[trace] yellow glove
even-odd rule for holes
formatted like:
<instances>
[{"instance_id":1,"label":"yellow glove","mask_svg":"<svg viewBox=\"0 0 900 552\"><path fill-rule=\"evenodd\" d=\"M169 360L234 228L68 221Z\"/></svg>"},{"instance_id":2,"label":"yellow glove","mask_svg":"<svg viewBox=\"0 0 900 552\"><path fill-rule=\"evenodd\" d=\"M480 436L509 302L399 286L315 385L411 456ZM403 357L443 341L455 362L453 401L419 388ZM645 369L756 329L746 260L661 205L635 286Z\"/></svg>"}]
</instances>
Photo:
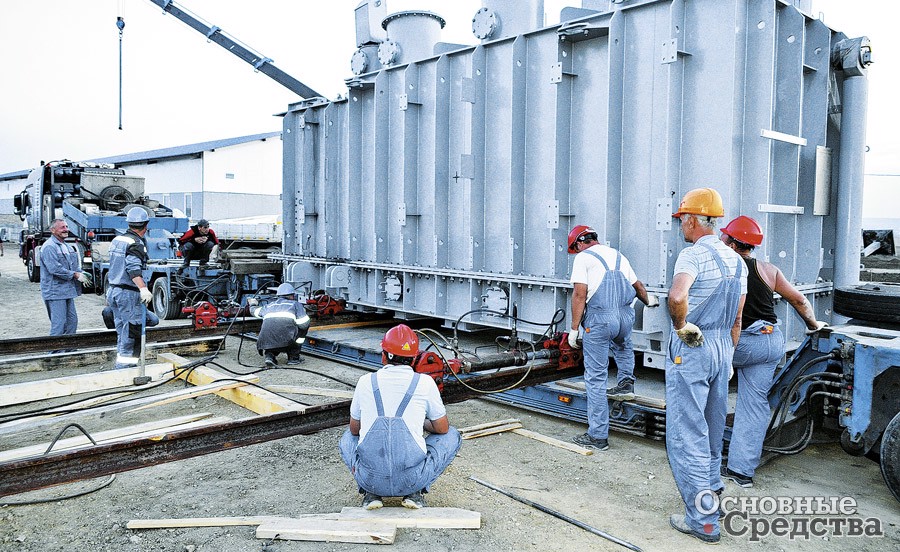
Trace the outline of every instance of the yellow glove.
<instances>
[{"instance_id":1,"label":"yellow glove","mask_svg":"<svg viewBox=\"0 0 900 552\"><path fill-rule=\"evenodd\" d=\"M567 338L569 346L574 349L578 349L582 346L577 342L578 334L579 334L578 330L571 330L568 334L568 338Z\"/></svg>"},{"instance_id":2,"label":"yellow glove","mask_svg":"<svg viewBox=\"0 0 900 552\"><path fill-rule=\"evenodd\" d=\"M144 287L139 289L140 295L140 301L146 305L150 304L153 298L153 293L146 287Z\"/></svg>"},{"instance_id":3,"label":"yellow glove","mask_svg":"<svg viewBox=\"0 0 900 552\"><path fill-rule=\"evenodd\" d=\"M829 325L825 322L821 321L816 321L814 329L807 329L805 333L807 334L805 335L811 335L828 326Z\"/></svg>"},{"instance_id":4,"label":"yellow glove","mask_svg":"<svg viewBox=\"0 0 900 552\"><path fill-rule=\"evenodd\" d=\"M680 329L676 330L676 333L681 340L689 347L698 347L702 345L704 341L704 338L700 328L692 323L688 322Z\"/></svg>"}]
</instances>

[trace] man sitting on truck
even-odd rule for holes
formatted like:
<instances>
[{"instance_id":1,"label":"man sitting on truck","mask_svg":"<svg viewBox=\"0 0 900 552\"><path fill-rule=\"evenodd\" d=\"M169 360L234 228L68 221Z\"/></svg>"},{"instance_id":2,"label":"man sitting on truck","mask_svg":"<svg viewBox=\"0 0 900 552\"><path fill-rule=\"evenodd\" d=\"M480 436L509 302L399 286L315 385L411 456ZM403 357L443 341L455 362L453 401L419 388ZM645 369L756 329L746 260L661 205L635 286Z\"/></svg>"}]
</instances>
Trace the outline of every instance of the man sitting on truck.
<instances>
[{"instance_id":1,"label":"man sitting on truck","mask_svg":"<svg viewBox=\"0 0 900 552\"><path fill-rule=\"evenodd\" d=\"M219 244L219 240L206 219L200 219L197 224L193 226L179 238L179 244L181 245L184 262L182 267L178 271L182 272L185 267L189 266L192 259L198 259L201 266L207 264L214 246Z\"/></svg>"}]
</instances>

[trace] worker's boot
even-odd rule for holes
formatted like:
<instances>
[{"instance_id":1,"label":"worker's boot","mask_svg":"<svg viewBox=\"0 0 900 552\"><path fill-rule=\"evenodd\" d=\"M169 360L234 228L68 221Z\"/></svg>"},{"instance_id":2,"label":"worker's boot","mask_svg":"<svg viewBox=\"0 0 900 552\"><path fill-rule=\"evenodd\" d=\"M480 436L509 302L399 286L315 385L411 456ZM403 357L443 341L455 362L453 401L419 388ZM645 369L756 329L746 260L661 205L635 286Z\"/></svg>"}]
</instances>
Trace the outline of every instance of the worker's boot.
<instances>
[{"instance_id":1,"label":"worker's boot","mask_svg":"<svg viewBox=\"0 0 900 552\"><path fill-rule=\"evenodd\" d=\"M425 498L421 490L411 494L404 497L402 501L402 506L406 508L415 509L420 509L426 506Z\"/></svg>"},{"instance_id":2,"label":"worker's boot","mask_svg":"<svg viewBox=\"0 0 900 552\"><path fill-rule=\"evenodd\" d=\"M615 387L607 389L607 397L612 400L619 401L629 401L634 400L636 396L634 390L634 380L630 379L624 379L623 381L618 383Z\"/></svg>"},{"instance_id":3,"label":"worker's boot","mask_svg":"<svg viewBox=\"0 0 900 552\"><path fill-rule=\"evenodd\" d=\"M381 497L369 492L366 492L363 498L361 503L361 507L367 510L372 510L380 508L383 506L383 501Z\"/></svg>"},{"instance_id":4,"label":"worker's boot","mask_svg":"<svg viewBox=\"0 0 900 552\"><path fill-rule=\"evenodd\" d=\"M265 356L265 365L270 368L277 366L277 362L276 357L273 353L267 352L266 352L264 356Z\"/></svg>"},{"instance_id":5,"label":"worker's boot","mask_svg":"<svg viewBox=\"0 0 900 552\"><path fill-rule=\"evenodd\" d=\"M586 432L571 439L573 442L585 448L604 451L609 449L608 439L598 439L592 437Z\"/></svg>"},{"instance_id":6,"label":"worker's boot","mask_svg":"<svg viewBox=\"0 0 900 552\"><path fill-rule=\"evenodd\" d=\"M301 364L304 360L299 353L298 353L294 355L290 355L287 362L287 365L297 365Z\"/></svg>"}]
</instances>

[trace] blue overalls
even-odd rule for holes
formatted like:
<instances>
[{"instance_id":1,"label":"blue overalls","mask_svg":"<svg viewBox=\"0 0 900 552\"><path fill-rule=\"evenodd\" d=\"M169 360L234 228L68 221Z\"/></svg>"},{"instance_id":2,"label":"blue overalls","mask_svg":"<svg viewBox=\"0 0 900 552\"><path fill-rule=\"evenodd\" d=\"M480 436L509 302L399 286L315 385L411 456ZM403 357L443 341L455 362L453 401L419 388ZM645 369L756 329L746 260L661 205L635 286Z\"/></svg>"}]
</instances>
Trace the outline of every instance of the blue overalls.
<instances>
[{"instance_id":1,"label":"blue overalls","mask_svg":"<svg viewBox=\"0 0 900 552\"><path fill-rule=\"evenodd\" d=\"M51 323L50 335L56 336L76 333L78 321L74 298L81 295L81 284L73 278L75 272L81 272L81 265L78 253L73 246L52 236L41 248L40 253L41 274L40 283L41 292Z\"/></svg>"},{"instance_id":2,"label":"blue overalls","mask_svg":"<svg viewBox=\"0 0 900 552\"><path fill-rule=\"evenodd\" d=\"M141 304L139 291L132 279L145 268L148 257L146 243L141 236L129 230L113 239L110 248L110 268L107 276L110 284L107 294L107 302L113 311L117 333L117 357L115 363L115 369L138 365L139 360L135 342L140 338L145 309ZM160 322L154 313L147 311L146 326L155 326Z\"/></svg>"},{"instance_id":3,"label":"blue overalls","mask_svg":"<svg viewBox=\"0 0 900 552\"><path fill-rule=\"evenodd\" d=\"M358 485L361 489L383 497L406 496L418 491L428 492L429 488L455 457L461 444L460 432L451 427L447 434L429 434L425 439L427 452L423 452L413 437L402 417L418 385L420 374L416 372L393 418L385 415L376 373L370 375L378 416L368 430L362 442L347 429L342 436L339 445L342 458L353 474Z\"/></svg>"},{"instance_id":4,"label":"blue overalls","mask_svg":"<svg viewBox=\"0 0 900 552\"><path fill-rule=\"evenodd\" d=\"M759 463L766 431L771 415L768 395L774 376L774 371L784 354L784 339L779 325L763 320L758 320L741 332L739 341L734 351L733 364L738 376L738 393L731 441L729 446L728 469L752 478Z\"/></svg>"},{"instance_id":5,"label":"blue overalls","mask_svg":"<svg viewBox=\"0 0 900 552\"><path fill-rule=\"evenodd\" d=\"M710 535L719 535L718 511L710 492L723 488L720 473L721 457L727 405L729 372L733 353L731 330L735 322L741 294L742 263L738 262L734 275L730 276L720 254L709 244L699 243L709 250L719 269L722 279L712 294L686 316L686 320L698 326L704 335L704 343L698 347L687 347L673 330L670 334L666 364L666 440L668 457L675 481L685 505L686 520L692 530ZM704 490L700 502L705 514L698 509L697 499Z\"/></svg>"},{"instance_id":6,"label":"blue overalls","mask_svg":"<svg viewBox=\"0 0 900 552\"><path fill-rule=\"evenodd\" d=\"M611 271L601 255L589 250L581 252L592 255L599 260L606 270L603 279L587 304L582 324L585 329L583 340L584 363L585 369L584 377L587 395L588 435L595 439L607 439L609 428L609 411L606 391L610 348L616 361L619 382L626 378L634 379L634 356L631 338L635 315L631 304L637 293L621 271L621 253L617 253L615 269Z\"/></svg>"}]
</instances>

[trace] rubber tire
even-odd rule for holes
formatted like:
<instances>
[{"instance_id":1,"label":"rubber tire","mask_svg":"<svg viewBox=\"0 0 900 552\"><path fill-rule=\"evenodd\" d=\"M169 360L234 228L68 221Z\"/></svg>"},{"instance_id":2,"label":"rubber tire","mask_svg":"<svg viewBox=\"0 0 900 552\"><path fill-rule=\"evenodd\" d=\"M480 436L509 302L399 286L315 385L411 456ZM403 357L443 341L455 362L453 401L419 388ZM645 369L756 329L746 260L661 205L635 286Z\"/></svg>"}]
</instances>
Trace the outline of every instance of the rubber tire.
<instances>
[{"instance_id":1,"label":"rubber tire","mask_svg":"<svg viewBox=\"0 0 900 552\"><path fill-rule=\"evenodd\" d=\"M26 267L29 281L35 283L40 282L40 266L36 265L34 261L34 249L28 253L26 263Z\"/></svg>"},{"instance_id":2,"label":"rubber tire","mask_svg":"<svg viewBox=\"0 0 900 552\"><path fill-rule=\"evenodd\" d=\"M887 426L882 437L880 453L880 465L882 474L887 487L895 498L900 502L900 412L898 412Z\"/></svg>"},{"instance_id":3,"label":"rubber tire","mask_svg":"<svg viewBox=\"0 0 900 552\"><path fill-rule=\"evenodd\" d=\"M900 284L894 283L868 283L859 285L835 289L834 295L833 308L836 313L852 318L896 324L900 323Z\"/></svg>"},{"instance_id":4,"label":"rubber tire","mask_svg":"<svg viewBox=\"0 0 900 552\"><path fill-rule=\"evenodd\" d=\"M167 320L173 320L179 318L181 312L179 302L172 297L168 277L159 277L154 281L152 289L153 297L152 306L155 313L160 319Z\"/></svg>"}]
</instances>

